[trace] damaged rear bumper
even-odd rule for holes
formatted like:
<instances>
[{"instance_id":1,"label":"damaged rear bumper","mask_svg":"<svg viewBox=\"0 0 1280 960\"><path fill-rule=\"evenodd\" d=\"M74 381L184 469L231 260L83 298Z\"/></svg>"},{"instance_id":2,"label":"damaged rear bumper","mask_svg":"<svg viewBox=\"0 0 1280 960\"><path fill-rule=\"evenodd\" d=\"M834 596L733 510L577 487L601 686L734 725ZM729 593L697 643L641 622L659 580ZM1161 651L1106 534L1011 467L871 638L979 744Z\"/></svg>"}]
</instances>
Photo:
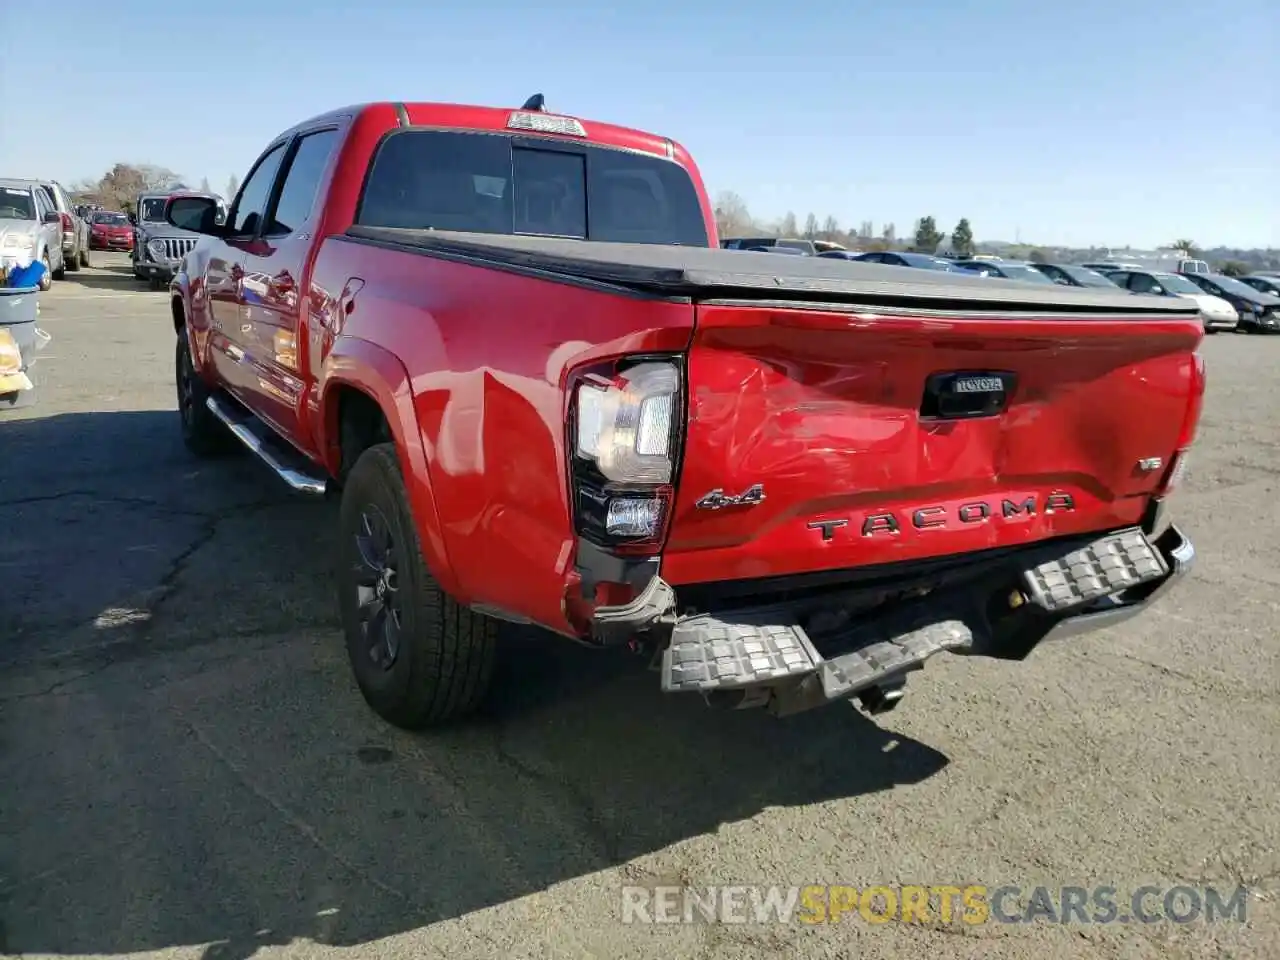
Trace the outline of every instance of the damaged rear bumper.
<instances>
[{"instance_id":1,"label":"damaged rear bumper","mask_svg":"<svg viewBox=\"0 0 1280 960\"><path fill-rule=\"evenodd\" d=\"M847 612L849 595L837 590L820 598L732 608L711 613L681 613L677 590L656 577L630 604L596 609L594 630L597 641L608 644L639 635L648 637L661 655L662 689L666 692L694 692L733 706L767 706L778 715L788 715L838 700L857 698L874 713L891 708L901 696L906 676L939 652L1020 660L1040 643L1106 628L1142 613L1192 568L1196 554L1190 540L1172 525L1153 540L1137 526L1095 538L1038 546L974 579L878 607L875 611Z\"/></svg>"}]
</instances>

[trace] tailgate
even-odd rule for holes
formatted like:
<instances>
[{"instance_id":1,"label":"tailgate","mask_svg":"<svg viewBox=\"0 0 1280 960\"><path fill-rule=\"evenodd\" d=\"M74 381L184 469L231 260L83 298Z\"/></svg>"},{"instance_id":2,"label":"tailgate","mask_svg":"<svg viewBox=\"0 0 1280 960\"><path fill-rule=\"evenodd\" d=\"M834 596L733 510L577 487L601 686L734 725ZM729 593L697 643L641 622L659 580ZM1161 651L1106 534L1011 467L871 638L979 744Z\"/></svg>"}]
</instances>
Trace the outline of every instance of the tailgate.
<instances>
[{"instance_id":1,"label":"tailgate","mask_svg":"<svg viewBox=\"0 0 1280 960\"><path fill-rule=\"evenodd\" d=\"M1136 524L1163 477L1180 441L1196 379L1196 349L1203 334L1198 317L1068 317L1041 315L869 315L778 307L700 304L688 361L688 425L679 484L663 564L663 578L674 584L783 575L941 556Z\"/></svg>"}]
</instances>

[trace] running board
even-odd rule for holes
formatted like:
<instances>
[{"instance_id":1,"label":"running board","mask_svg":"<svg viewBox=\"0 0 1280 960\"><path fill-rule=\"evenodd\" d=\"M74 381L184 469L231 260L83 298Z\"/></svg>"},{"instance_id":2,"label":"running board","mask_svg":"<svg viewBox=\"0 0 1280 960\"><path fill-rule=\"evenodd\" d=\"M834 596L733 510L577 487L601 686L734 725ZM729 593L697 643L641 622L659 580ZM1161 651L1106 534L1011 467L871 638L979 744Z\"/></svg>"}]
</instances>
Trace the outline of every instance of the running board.
<instances>
[{"instance_id":1,"label":"running board","mask_svg":"<svg viewBox=\"0 0 1280 960\"><path fill-rule=\"evenodd\" d=\"M225 424L229 431L266 464L293 490L310 495L321 496L325 494L328 483L324 475L301 454L281 439L257 417L234 401L213 394L206 401L207 408Z\"/></svg>"}]
</instances>

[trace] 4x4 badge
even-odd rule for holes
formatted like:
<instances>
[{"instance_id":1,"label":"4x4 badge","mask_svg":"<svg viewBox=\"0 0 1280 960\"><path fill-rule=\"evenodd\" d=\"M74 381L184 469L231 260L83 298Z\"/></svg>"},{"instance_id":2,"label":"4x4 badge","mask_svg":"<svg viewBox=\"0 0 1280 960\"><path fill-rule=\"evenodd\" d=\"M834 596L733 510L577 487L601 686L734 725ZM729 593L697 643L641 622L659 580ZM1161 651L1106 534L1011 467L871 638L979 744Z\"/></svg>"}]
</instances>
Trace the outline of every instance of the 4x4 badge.
<instances>
[{"instance_id":1,"label":"4x4 badge","mask_svg":"<svg viewBox=\"0 0 1280 960\"><path fill-rule=\"evenodd\" d=\"M738 506L753 506L765 501L765 496L763 484L756 484L737 495L727 495L723 489L718 488L707 493L696 502L695 506L699 509L718 510L724 508Z\"/></svg>"}]
</instances>

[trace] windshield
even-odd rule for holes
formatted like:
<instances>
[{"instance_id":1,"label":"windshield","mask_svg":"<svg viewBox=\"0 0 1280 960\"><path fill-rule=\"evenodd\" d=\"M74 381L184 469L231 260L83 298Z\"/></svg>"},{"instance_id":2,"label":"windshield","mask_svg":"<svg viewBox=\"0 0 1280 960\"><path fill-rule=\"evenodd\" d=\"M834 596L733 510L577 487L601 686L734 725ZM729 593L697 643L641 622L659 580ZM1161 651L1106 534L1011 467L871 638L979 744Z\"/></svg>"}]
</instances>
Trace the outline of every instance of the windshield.
<instances>
[{"instance_id":1,"label":"windshield","mask_svg":"<svg viewBox=\"0 0 1280 960\"><path fill-rule=\"evenodd\" d=\"M29 190L13 188L1 188L0 193L0 219L31 220L36 220L34 200Z\"/></svg>"},{"instance_id":2,"label":"windshield","mask_svg":"<svg viewBox=\"0 0 1280 960\"><path fill-rule=\"evenodd\" d=\"M1098 287L1115 289L1116 285L1104 275L1094 270L1085 267L1069 266L1064 266L1059 268L1085 287Z\"/></svg>"},{"instance_id":3,"label":"windshield","mask_svg":"<svg viewBox=\"0 0 1280 960\"><path fill-rule=\"evenodd\" d=\"M1056 285L1054 281L1039 271L1026 265L1002 263L990 265L1005 277L1014 280L1045 284Z\"/></svg>"},{"instance_id":4,"label":"windshield","mask_svg":"<svg viewBox=\"0 0 1280 960\"><path fill-rule=\"evenodd\" d=\"M92 223L99 224L121 226L128 225L128 220L124 213L110 212L104 212L93 215Z\"/></svg>"},{"instance_id":5,"label":"windshield","mask_svg":"<svg viewBox=\"0 0 1280 960\"><path fill-rule=\"evenodd\" d=\"M914 264L919 267L946 272L966 272L955 266L952 262L938 258L924 258Z\"/></svg>"},{"instance_id":6,"label":"windshield","mask_svg":"<svg viewBox=\"0 0 1280 960\"><path fill-rule=\"evenodd\" d=\"M145 221L154 222L164 222L165 218L164 216L165 206L167 199L166 197L159 197L155 198L146 198L141 201L141 219Z\"/></svg>"},{"instance_id":7,"label":"windshield","mask_svg":"<svg viewBox=\"0 0 1280 960\"><path fill-rule=\"evenodd\" d=\"M1259 295L1259 291L1235 279L1221 275L1210 277L1213 284L1227 292L1238 296L1255 297Z\"/></svg>"},{"instance_id":8,"label":"windshield","mask_svg":"<svg viewBox=\"0 0 1280 960\"><path fill-rule=\"evenodd\" d=\"M1154 274L1154 279L1168 292L1176 294L1190 294L1201 295L1206 292L1194 283L1181 276L1173 274Z\"/></svg>"},{"instance_id":9,"label":"windshield","mask_svg":"<svg viewBox=\"0 0 1280 960\"><path fill-rule=\"evenodd\" d=\"M676 163L659 157L587 145L570 150L529 147L498 135L408 129L389 136L376 153L355 221L366 226L563 237L611 242L708 246L708 233L697 192L687 171Z\"/></svg>"}]
</instances>

